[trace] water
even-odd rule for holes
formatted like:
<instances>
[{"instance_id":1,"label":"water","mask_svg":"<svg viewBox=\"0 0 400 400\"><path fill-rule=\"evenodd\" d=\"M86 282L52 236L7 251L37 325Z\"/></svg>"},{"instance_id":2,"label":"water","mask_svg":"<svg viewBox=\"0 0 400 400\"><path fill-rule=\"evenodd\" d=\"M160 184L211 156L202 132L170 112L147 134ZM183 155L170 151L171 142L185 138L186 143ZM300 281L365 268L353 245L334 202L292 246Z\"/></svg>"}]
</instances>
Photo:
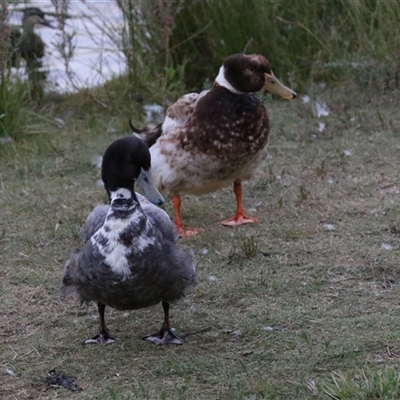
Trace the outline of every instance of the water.
<instances>
[{"instance_id":1,"label":"water","mask_svg":"<svg viewBox=\"0 0 400 400\"><path fill-rule=\"evenodd\" d=\"M68 63L62 58L59 47L62 42L62 33L55 17L45 16L56 29L45 27L36 27L35 31L46 44L46 54L44 58L44 67L49 71L47 80L49 89L65 92L76 91L82 88L100 85L114 76L124 73L126 69L126 62L124 54L120 50L120 41L123 24L122 14L114 0L99 0L93 1L71 0L68 14L73 17L66 20L65 32L73 37L71 41L74 47L72 59ZM55 13L55 9L50 0L33 0L26 6L38 7L45 12ZM10 23L14 25L21 25L22 13L14 10L26 7L21 4L10 10ZM21 69L18 73L24 75Z\"/></svg>"}]
</instances>

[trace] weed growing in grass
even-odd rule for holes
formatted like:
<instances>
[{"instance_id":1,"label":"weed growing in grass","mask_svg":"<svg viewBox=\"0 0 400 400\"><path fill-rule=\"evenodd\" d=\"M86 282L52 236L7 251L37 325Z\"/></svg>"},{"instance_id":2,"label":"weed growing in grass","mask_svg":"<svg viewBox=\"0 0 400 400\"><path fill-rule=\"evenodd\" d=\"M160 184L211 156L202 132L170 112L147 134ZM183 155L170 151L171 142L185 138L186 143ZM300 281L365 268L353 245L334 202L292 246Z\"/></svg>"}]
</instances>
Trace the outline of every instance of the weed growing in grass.
<instances>
[{"instance_id":1,"label":"weed growing in grass","mask_svg":"<svg viewBox=\"0 0 400 400\"><path fill-rule=\"evenodd\" d=\"M335 372L331 376L331 381L322 381L315 384L310 387L315 394L319 394L322 399L347 400L376 400L374 399L391 400L400 398L400 376L394 367L386 367L379 370L361 370L360 373L352 374L347 374Z\"/></svg>"},{"instance_id":2,"label":"weed growing in grass","mask_svg":"<svg viewBox=\"0 0 400 400\"><path fill-rule=\"evenodd\" d=\"M309 193L309 192L305 186L304 184L301 184L299 188L299 197L298 202L300 203L304 202L308 199Z\"/></svg>"},{"instance_id":3,"label":"weed growing in grass","mask_svg":"<svg viewBox=\"0 0 400 400\"><path fill-rule=\"evenodd\" d=\"M254 258L257 254L258 250L258 241L256 237L252 236L248 236L243 238L240 244L240 247L243 252L244 253L246 258L250 259Z\"/></svg>"},{"instance_id":4,"label":"weed growing in grass","mask_svg":"<svg viewBox=\"0 0 400 400\"><path fill-rule=\"evenodd\" d=\"M28 97L29 89L27 83L12 79L8 71L3 77L0 83L0 137L16 139L20 135L23 130L24 124L24 106L26 105L26 101Z\"/></svg>"}]
</instances>

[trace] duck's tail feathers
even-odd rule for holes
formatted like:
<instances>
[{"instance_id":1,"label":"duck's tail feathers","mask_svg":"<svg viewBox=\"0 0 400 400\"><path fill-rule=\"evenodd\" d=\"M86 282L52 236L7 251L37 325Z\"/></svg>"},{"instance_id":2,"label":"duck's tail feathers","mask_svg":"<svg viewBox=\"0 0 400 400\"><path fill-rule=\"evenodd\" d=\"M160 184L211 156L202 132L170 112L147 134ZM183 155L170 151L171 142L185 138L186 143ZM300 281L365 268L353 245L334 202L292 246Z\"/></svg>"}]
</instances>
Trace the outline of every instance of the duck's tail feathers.
<instances>
[{"instance_id":1,"label":"duck's tail feathers","mask_svg":"<svg viewBox=\"0 0 400 400\"><path fill-rule=\"evenodd\" d=\"M155 126L153 125L149 125L142 129L139 129L133 126L131 120L129 120L129 124L133 134L135 135L144 141L149 148L154 144L155 144L158 139L162 134L162 123L159 124Z\"/></svg>"},{"instance_id":2,"label":"duck's tail feathers","mask_svg":"<svg viewBox=\"0 0 400 400\"><path fill-rule=\"evenodd\" d=\"M197 284L197 278L196 263L193 250L191 249L180 249L182 258L186 267L186 282L185 287L182 293L184 297L185 296L193 292Z\"/></svg>"}]
</instances>

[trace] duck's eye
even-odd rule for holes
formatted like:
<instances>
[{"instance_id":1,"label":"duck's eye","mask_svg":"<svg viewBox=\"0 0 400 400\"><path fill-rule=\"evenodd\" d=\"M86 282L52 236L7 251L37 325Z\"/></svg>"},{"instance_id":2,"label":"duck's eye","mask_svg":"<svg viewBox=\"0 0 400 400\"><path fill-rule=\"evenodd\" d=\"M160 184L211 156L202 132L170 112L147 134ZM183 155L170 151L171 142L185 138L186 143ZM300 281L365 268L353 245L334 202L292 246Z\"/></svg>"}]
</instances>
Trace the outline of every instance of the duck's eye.
<instances>
[{"instance_id":1,"label":"duck's eye","mask_svg":"<svg viewBox=\"0 0 400 400\"><path fill-rule=\"evenodd\" d=\"M254 71L255 73L255 69L252 67L248 68L249 71L253 73Z\"/></svg>"}]
</instances>

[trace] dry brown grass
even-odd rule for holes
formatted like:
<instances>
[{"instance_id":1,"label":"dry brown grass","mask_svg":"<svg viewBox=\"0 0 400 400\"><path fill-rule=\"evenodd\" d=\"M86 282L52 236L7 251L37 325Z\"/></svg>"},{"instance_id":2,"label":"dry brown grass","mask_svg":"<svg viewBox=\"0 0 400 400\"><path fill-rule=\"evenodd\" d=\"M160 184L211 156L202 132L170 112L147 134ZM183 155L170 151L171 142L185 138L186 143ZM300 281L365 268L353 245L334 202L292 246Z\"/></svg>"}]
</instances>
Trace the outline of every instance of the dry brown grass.
<instances>
[{"instance_id":1,"label":"dry brown grass","mask_svg":"<svg viewBox=\"0 0 400 400\"><path fill-rule=\"evenodd\" d=\"M118 127L125 125L124 116L112 120L102 113L68 119L66 130L56 130L53 123L41 122L34 135L27 135L16 144L0 146L0 236L1 288L0 397L6 399L310 399L325 399L312 382L330 381L331 371L356 375L362 368L374 371L397 365L400 352L399 294L400 190L399 93L357 93L343 88L331 91L314 88L312 99L319 95L332 111L324 120L327 130L318 133L319 120L312 115L310 104L303 104L300 99L290 103L268 100L266 104L273 124L270 143L271 160L263 175L245 185L245 208L260 219L258 225L229 229L216 224L234 211L233 195L229 188L212 195L184 198L183 219L191 225L205 228L207 233L182 241L182 246L193 247L198 261L199 284L196 293L172 308L172 322L180 334L210 326L211 330L187 337L183 347L157 347L141 340L141 336L161 325L161 307L122 313L107 308L108 325L119 340L109 347L83 347L80 341L97 328L95 307L81 308L72 301L60 300L58 291L64 262L77 244L77 230L90 210L105 199L102 189L95 185L100 172L89 163L92 156L101 153L110 142L129 131L106 132L112 121ZM43 380L52 368L76 378L83 392L73 393L63 388L46 387ZM58 117L61 111L46 111L49 117Z\"/></svg>"}]
</instances>

